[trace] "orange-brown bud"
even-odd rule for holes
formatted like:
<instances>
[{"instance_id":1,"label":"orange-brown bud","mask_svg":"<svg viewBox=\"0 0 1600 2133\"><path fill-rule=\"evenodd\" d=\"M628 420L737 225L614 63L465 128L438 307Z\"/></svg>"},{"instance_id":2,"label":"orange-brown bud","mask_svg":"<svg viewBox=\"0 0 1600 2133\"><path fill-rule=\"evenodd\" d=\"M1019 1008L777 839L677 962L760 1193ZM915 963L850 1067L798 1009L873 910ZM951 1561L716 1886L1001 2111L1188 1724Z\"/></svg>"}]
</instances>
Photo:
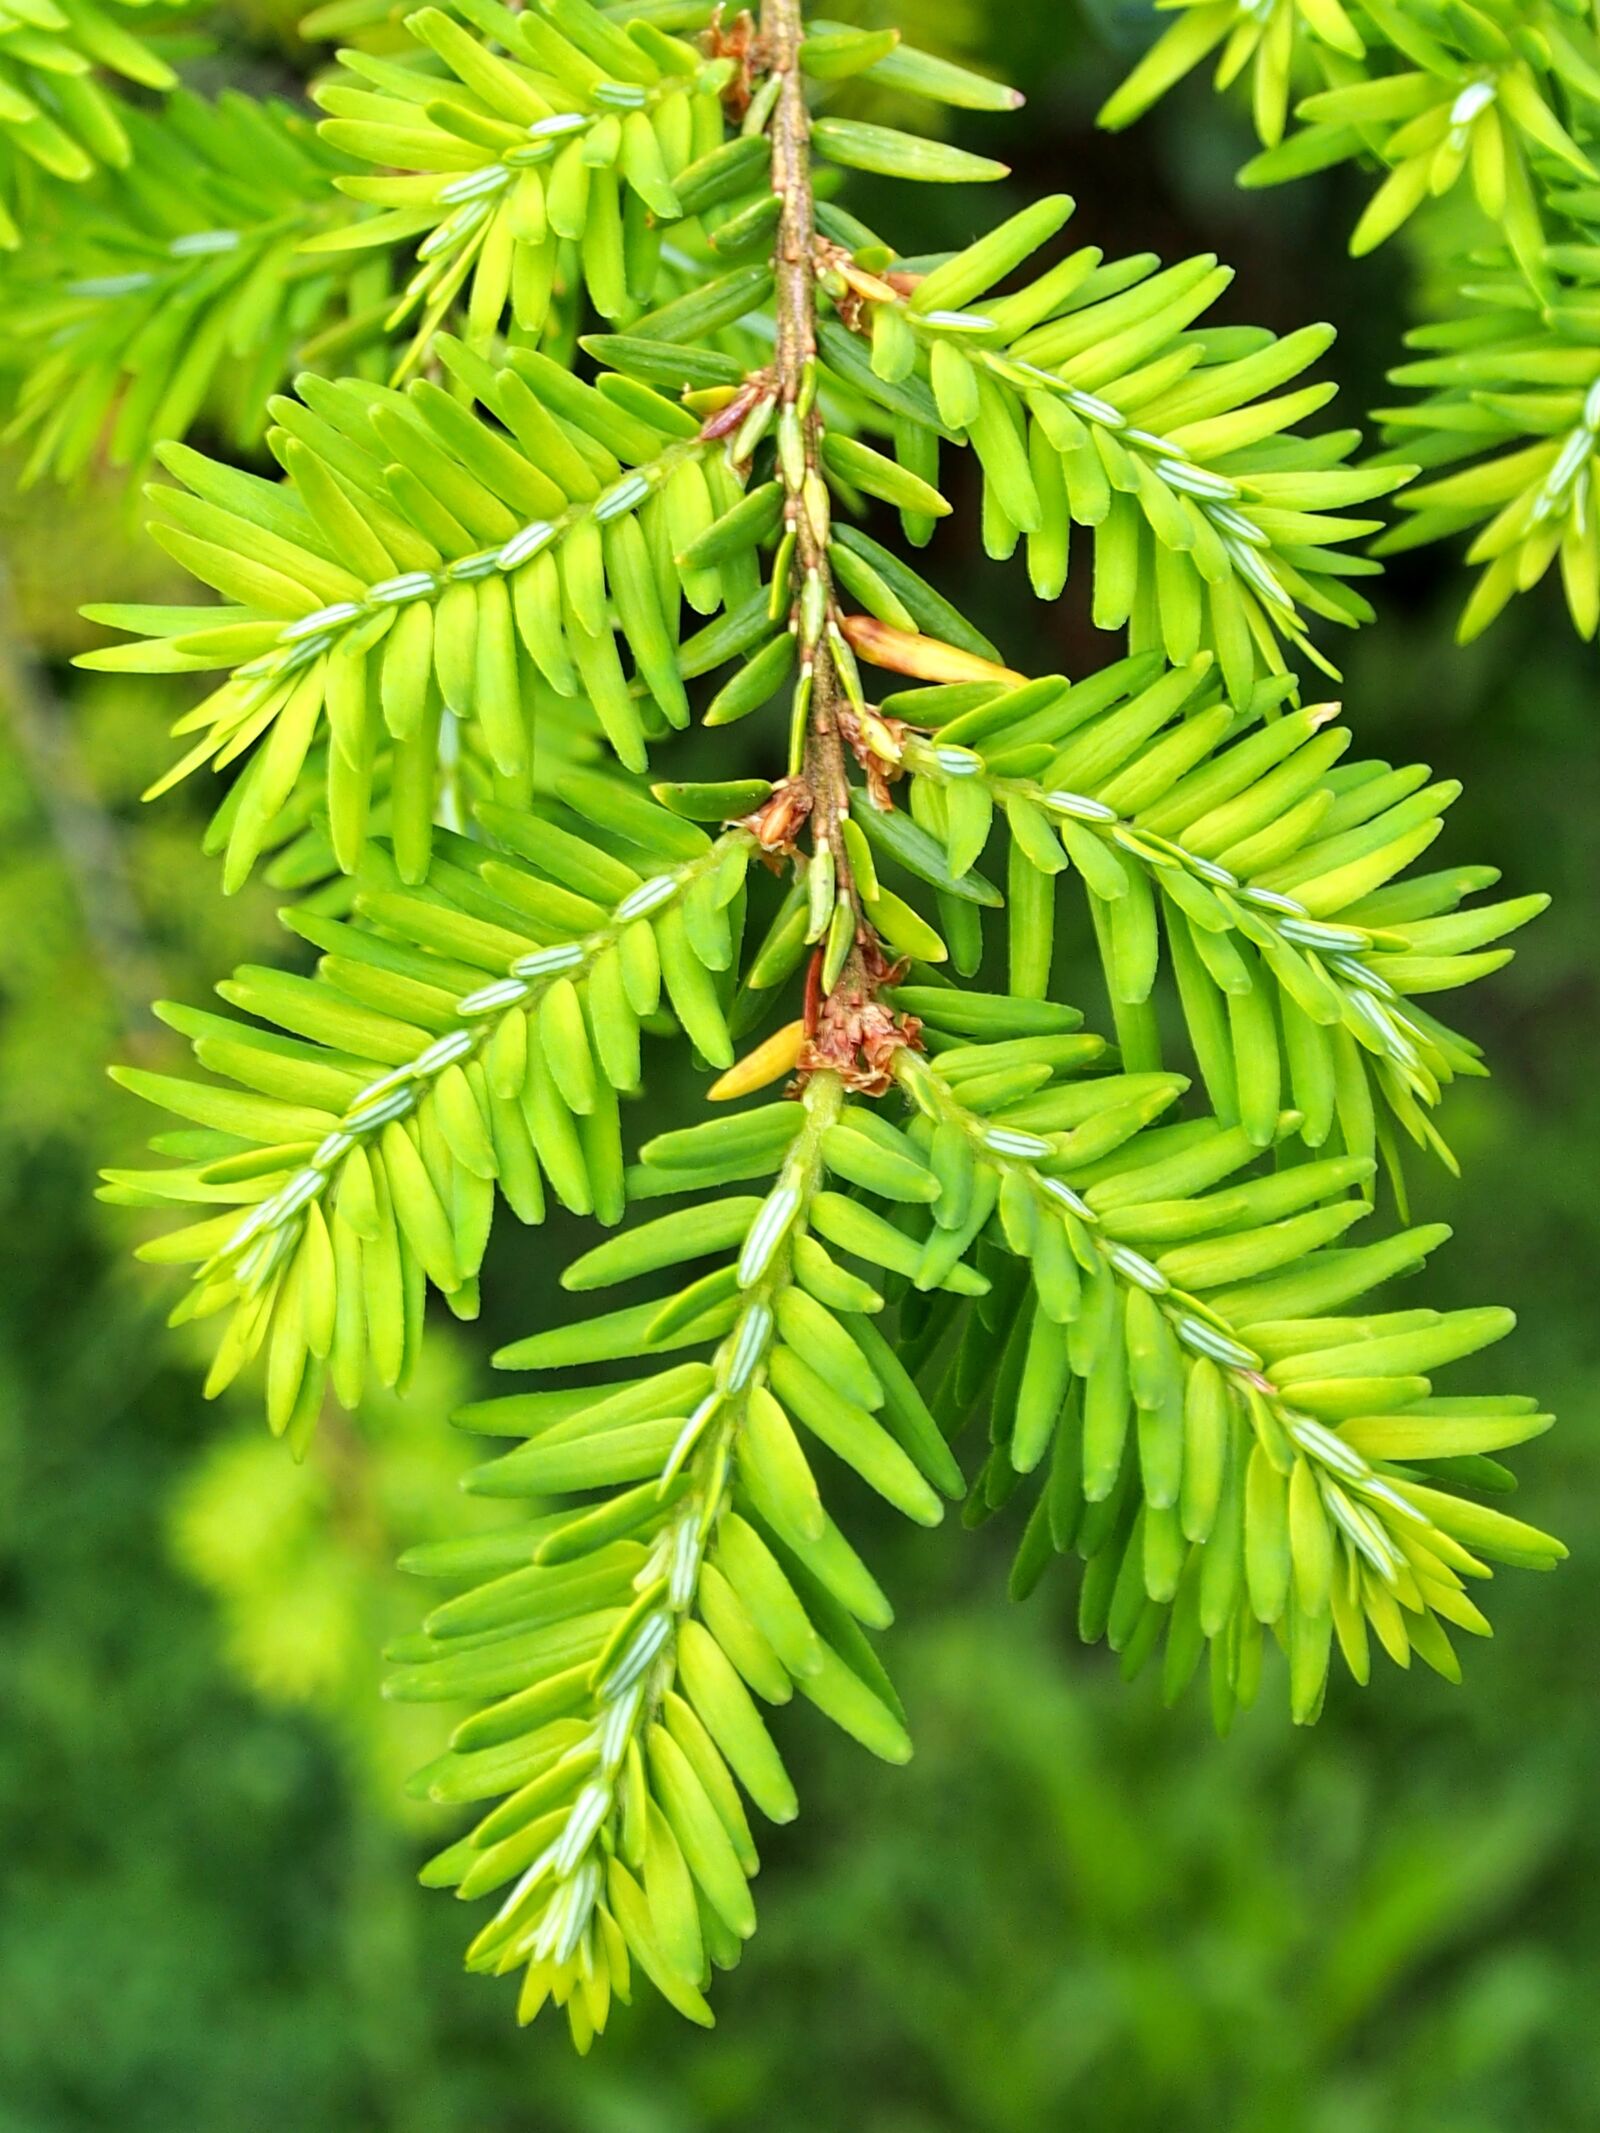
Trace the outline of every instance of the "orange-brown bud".
<instances>
[{"instance_id":1,"label":"orange-brown bud","mask_svg":"<svg viewBox=\"0 0 1600 2133\"><path fill-rule=\"evenodd\" d=\"M852 648L870 663L896 673L934 683L991 681L1018 686L1027 678L1023 674L932 637L895 628L870 615L858 614L842 616L839 627Z\"/></svg>"},{"instance_id":2,"label":"orange-brown bud","mask_svg":"<svg viewBox=\"0 0 1600 2133\"><path fill-rule=\"evenodd\" d=\"M797 1019L769 1036L719 1077L707 1091L710 1102L725 1102L750 1094L775 1082L795 1070L807 1040L804 1021Z\"/></svg>"}]
</instances>

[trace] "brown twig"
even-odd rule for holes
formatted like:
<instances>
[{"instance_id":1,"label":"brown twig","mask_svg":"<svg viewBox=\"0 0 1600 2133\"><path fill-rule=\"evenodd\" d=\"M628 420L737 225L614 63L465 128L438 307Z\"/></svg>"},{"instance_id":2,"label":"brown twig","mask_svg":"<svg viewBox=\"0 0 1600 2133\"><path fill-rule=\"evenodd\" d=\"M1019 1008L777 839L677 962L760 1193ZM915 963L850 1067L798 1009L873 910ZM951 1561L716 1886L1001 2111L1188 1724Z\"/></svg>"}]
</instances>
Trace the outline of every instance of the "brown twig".
<instances>
[{"instance_id":1,"label":"brown twig","mask_svg":"<svg viewBox=\"0 0 1600 2133\"><path fill-rule=\"evenodd\" d=\"M837 711L841 691L826 632L833 605L826 495L820 464L821 422L814 401L816 330L814 263L816 237L809 165L810 123L800 68L801 14L798 0L764 0L763 29L771 70L781 85L771 124L772 186L782 205L775 249L777 285L776 377L780 415L780 472L786 487L786 520L795 537L793 572L802 689L809 686L810 700L803 771L813 797L813 837L832 852L840 894L852 894L849 864L837 826L848 803L848 775Z\"/></svg>"},{"instance_id":2,"label":"brown twig","mask_svg":"<svg viewBox=\"0 0 1600 2133\"><path fill-rule=\"evenodd\" d=\"M772 186L781 206L775 246L778 466L786 491L786 524L793 536L792 619L799 645L799 688L806 715L800 768L810 800L811 865L827 868L836 909L841 902L851 914L854 938L822 1001L802 1068L826 1066L850 1075L867 1069L867 1057L901 1040L896 1019L875 997L894 969L863 906L842 831L850 803L851 709L830 635L839 625L829 555L829 494L822 467L823 426L816 400L817 357L816 302L817 235L810 172L810 123L800 62L801 0L762 0L762 45L769 73L779 85L770 125ZM877 1084L882 1066L874 1057L869 1078Z\"/></svg>"}]
</instances>

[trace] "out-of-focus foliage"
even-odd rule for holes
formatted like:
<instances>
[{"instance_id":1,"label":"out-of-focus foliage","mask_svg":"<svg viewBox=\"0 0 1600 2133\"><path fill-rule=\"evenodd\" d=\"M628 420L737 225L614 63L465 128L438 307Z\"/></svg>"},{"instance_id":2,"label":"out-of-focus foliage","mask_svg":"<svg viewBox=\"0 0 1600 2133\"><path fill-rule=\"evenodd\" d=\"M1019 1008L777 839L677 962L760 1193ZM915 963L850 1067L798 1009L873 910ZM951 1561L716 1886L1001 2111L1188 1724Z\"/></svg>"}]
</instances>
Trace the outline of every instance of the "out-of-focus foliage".
<instances>
[{"instance_id":1,"label":"out-of-focus foliage","mask_svg":"<svg viewBox=\"0 0 1600 2133\"><path fill-rule=\"evenodd\" d=\"M1532 285L1507 253L1485 246L1463 267L1443 233L1424 225L1422 250L1450 262L1455 285L1437 313L1405 337L1414 357L1389 373L1406 395L1382 412L1392 457L1403 457L1425 470L1403 499L1406 518L1374 546L1390 554L1433 540L1471 534L1465 561L1480 568L1457 631L1464 642L1485 630L1516 594L1529 592L1550 574L1557 576L1573 627L1588 642L1600 626L1600 516L1595 507L1600 400L1600 319L1593 288L1600 271L1600 191L1573 185L1551 196L1561 220Z\"/></svg>"},{"instance_id":2,"label":"out-of-focus foliage","mask_svg":"<svg viewBox=\"0 0 1600 2133\"><path fill-rule=\"evenodd\" d=\"M212 103L180 89L155 114L130 110L126 123L135 168L45 196L30 221L31 237L7 280L12 358L22 368L9 433L29 440L24 482L48 472L69 479L94 462L139 468L155 442L178 439L208 414L235 451L257 449L267 422L265 403L297 362L313 366L330 350L359 375L383 375L382 321L390 299L384 258L339 272L304 249L309 237L347 219L348 210L330 188L346 161L322 146L306 113L227 90Z\"/></svg>"},{"instance_id":3,"label":"out-of-focus foliage","mask_svg":"<svg viewBox=\"0 0 1600 2133\"><path fill-rule=\"evenodd\" d=\"M1483 566L1460 621L1465 642L1557 565L1573 625L1588 640L1600 624L1600 534L1592 497L1600 407L1595 282L1600 273L1595 143L1600 134L1600 47L1583 9L1562 4L1433 4L1433 0L1271 0L1264 7L1225 0L1177 0L1169 23L1099 113L1102 125L1126 126L1213 53L1219 90L1248 79L1253 126L1264 147L1238 173L1243 186L1270 186L1348 162L1378 179L1349 239L1352 254L1367 254L1404 227L1450 267L1440 315L1405 336L1417 358L1391 372L1392 383L1423 395L1386 410L1393 459L1448 473L1410 488L1401 502L1410 519L1377 542L1379 554L1472 531L1467 562ZM1285 134L1291 110L1302 126Z\"/></svg>"},{"instance_id":4,"label":"out-of-focus foliage","mask_svg":"<svg viewBox=\"0 0 1600 2133\"><path fill-rule=\"evenodd\" d=\"M461 1518L449 1492L469 1464L464 1447L437 1430L436 1415L460 1396L461 1359L443 1346L431 1348L406 1399L374 1392L355 1422L321 1431L302 1467L286 1459L268 1436L255 1430L227 1434L205 1450L175 1492L167 1525L174 1560L217 1601L227 1664L268 1706L314 1712L345 1755L370 1812L403 1816L432 1834L432 1814L405 1814L404 1784L419 1762L440 1752L445 1730L434 1713L416 1705L378 1703L382 1644L411 1625L412 1613L391 1568L398 1551L435 1534L460 1531Z\"/></svg>"},{"instance_id":5,"label":"out-of-focus foliage","mask_svg":"<svg viewBox=\"0 0 1600 2133\"><path fill-rule=\"evenodd\" d=\"M258 889L227 905L174 804L138 815L132 797L166 762L146 683L48 673L30 722L8 688L0 739L0 1136L4 1136L4 1270L0 1270L0 2126L20 2133L688 2133L758 2121L898 2133L1085 2123L1110 2133L1226 2125L1231 2133L1580 2133L1597 2087L1593 1702L1576 1688L1594 1615L1596 1363L1588 1276L1600 1239L1590 1181L1600 1124L1590 1069L1600 887L1590 846L1599 785L1592 750L1592 676L1525 602L1470 656L1450 655L1455 589L1408 564L1386 583L1382 637L1347 663L1366 747L1399 762L1430 756L1468 780L1461 845L1495 851L1511 888L1556 892L1558 924L1466 1012L1498 1077L1457 1093L1454 1138L1475 1181L1470 1205L1430 1178L1416 1218L1458 1223L1444 1306L1501 1294L1525 1310L1517 1377L1537 1383L1576 1425L1542 1449L1530 1518L1559 1516L1574 1554L1559 1587L1507 1580L1471 1703L1432 1679L1335 1693L1315 1735L1288 1735L1271 1711L1215 1744L1199 1702L1161 1711L1156 1682L1130 1691L1072 1637L1069 1599L1046 1590L1026 1611L1000 1597L1014 1535L902 1535L863 1493L851 1506L864 1546L908 1626L892 1633L919 1754L904 1772L880 1770L825 1727L793 1726L783 1736L809 1811L792 1831L773 1833L762 1873L764 1963L722 1981L716 2040L678 2028L658 2007L615 2023L611 2051L579 2074L559 2032L518 2038L497 1993L458 1977L459 1921L403 1878L450 1827L388 1782L424 1749L377 1700L376 1640L416 1611L396 1587L395 1543L423 1540L463 1459L430 1421L455 1389L441 1326L428 1377L405 1409L384 1409L385 1448L325 1428L306 1468L264 1441L246 1404L231 1435L198 1409L199 1339L175 1351L157 1316L164 1295L120 1262L127 1217L94 1211L84 1181L115 1135L132 1135L100 1068L111 1050L169 1072L178 1047L134 1009L154 989L191 997L218 970L260 951L271 895ZM1062 183L1095 199L1110 250L1153 216L1192 249L1219 201L1205 184L1223 169L1216 125L1202 98L1150 157L1087 132L1087 103L1111 71L1074 84L1056 30L1015 10L992 57L1032 91L1027 189ZM108 514L36 490L7 542L32 635L53 649L72 643L60 590ZM1355 315L1308 280L1315 199L1253 218L1237 316ZM576 1239L550 1232L507 1236L485 1313L500 1338L557 1315L553 1275ZM1375 272L1341 374L1369 399L1397 294ZM972 533L943 578L1007 642L1007 599ZM83 871L84 822L111 847L124 893L90 895ZM972 235L942 200L924 207L929 247ZM1081 600L1061 611L1062 663L1091 644ZM89 806L62 821L59 746ZM125 597L171 597L132 573L94 570Z\"/></svg>"},{"instance_id":6,"label":"out-of-focus foliage","mask_svg":"<svg viewBox=\"0 0 1600 2133\"><path fill-rule=\"evenodd\" d=\"M40 180L80 184L101 168L123 170L131 160L125 105L116 90L127 83L160 90L176 82L174 70L146 37L167 28L168 8L141 0L11 0L0 15L0 247L11 248L20 240L13 208Z\"/></svg>"}]
</instances>

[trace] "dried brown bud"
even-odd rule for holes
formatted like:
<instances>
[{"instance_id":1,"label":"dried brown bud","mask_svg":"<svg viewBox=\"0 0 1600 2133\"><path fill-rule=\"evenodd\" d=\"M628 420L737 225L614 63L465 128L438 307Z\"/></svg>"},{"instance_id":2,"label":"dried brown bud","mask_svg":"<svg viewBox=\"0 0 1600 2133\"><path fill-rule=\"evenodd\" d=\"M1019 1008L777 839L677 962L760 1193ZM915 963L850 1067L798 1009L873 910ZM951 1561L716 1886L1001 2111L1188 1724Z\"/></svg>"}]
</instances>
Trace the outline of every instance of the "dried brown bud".
<instances>
[{"instance_id":1,"label":"dried brown bud","mask_svg":"<svg viewBox=\"0 0 1600 2133\"><path fill-rule=\"evenodd\" d=\"M906 723L870 709L862 717L846 704L840 704L836 713L840 733L863 771L872 805L881 813L892 809L891 781L901 774L900 763L906 737L911 729Z\"/></svg>"},{"instance_id":2,"label":"dried brown bud","mask_svg":"<svg viewBox=\"0 0 1600 2133\"><path fill-rule=\"evenodd\" d=\"M883 987L899 982L907 965L887 959L874 934L862 936L844 978L827 997L818 998L820 959L815 959L808 988L807 1037L798 1059L800 1077L819 1070L837 1073L851 1091L874 1099L887 1093L892 1083L894 1054L904 1048L921 1049L919 1020L912 1016L896 1013L876 996Z\"/></svg>"},{"instance_id":3,"label":"dried brown bud","mask_svg":"<svg viewBox=\"0 0 1600 2133\"><path fill-rule=\"evenodd\" d=\"M793 850L799 830L811 813L814 797L803 778L786 778L777 784L763 805L741 821L740 825L754 835L764 853L787 854Z\"/></svg>"},{"instance_id":4,"label":"dried brown bud","mask_svg":"<svg viewBox=\"0 0 1600 2133\"><path fill-rule=\"evenodd\" d=\"M701 47L709 59L731 59L737 68L733 78L722 92L722 103L733 119L742 119L751 102L755 77L766 65L766 54L754 19L749 9L741 9L729 24L725 19L725 6L719 1L701 38Z\"/></svg>"}]
</instances>

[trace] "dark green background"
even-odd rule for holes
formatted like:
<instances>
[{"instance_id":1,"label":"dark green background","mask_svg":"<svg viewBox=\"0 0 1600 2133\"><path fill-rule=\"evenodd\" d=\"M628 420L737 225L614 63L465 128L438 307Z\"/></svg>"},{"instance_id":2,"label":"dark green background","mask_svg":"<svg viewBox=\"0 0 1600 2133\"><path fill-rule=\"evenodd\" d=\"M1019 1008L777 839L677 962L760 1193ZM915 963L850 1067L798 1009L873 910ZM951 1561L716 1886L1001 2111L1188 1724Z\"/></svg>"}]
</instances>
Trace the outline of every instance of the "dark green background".
<instances>
[{"instance_id":1,"label":"dark green background","mask_svg":"<svg viewBox=\"0 0 1600 2133\"><path fill-rule=\"evenodd\" d=\"M101 1077L110 1057L169 1058L141 1003L154 991L195 997L240 956L278 954L265 889L223 906L195 843L201 795L140 811L133 796L166 759L165 700L150 685L69 674L78 599L135 595L154 567L127 539L121 491L8 493L1 525L14 610L41 664L0 673L0 1141L0 1710L0 2133L567 2133L686 2133L691 2129L1146 2133L1579 2133L1597 2120L1596 1682L1596 1088L1598 670L1548 589L1518 603L1481 647L1455 650L1450 632L1467 583L1456 555L1407 560L1378 586L1379 623L1347 650L1345 699L1366 753L1429 761L1468 784L1440 850L1557 896L1514 964L1463 1006L1496 1076L1454 1093L1448 1122L1467 1180L1423 1179L1418 1207L1459 1230L1431 1272L1430 1301L1509 1301L1524 1323L1487 1361L1489 1383L1538 1390L1566 1427L1520 1454L1523 1508L1574 1548L1556 1577L1496 1580L1494 1643L1469 1649L1464 1689L1385 1668L1365 1695L1340 1682L1316 1731L1290 1731L1276 1680L1226 1743L1212 1739L1199 1695L1174 1712L1073 1639L1064 1577L1017 1611L1003 1597L1011 1527L927 1535L853 1507L901 1616L887 1643L919 1744L907 1771L882 1769L804 1711L779 1723L803 1796L802 1820L766 1841L759 1934L705 2036L642 2003L580 2065L557 2021L517 2034L510 1989L460 1974L467 1917L412 1876L447 1827L401 1799L399 1777L429 1750L429 1724L380 1704L375 1650L421 1603L387 1568L399 1546L462 1522L446 1409L481 1379L488 1346L552 1312L568 1236L502 1229L486 1277L486 1327L438 1337L413 1399L324 1437L301 1471L261 1434L248 1400L203 1406L196 1345L161 1328L176 1285L127 1259L140 1220L90 1201L94 1165L130 1155L146 1123ZM900 16L927 43L984 55L1030 93L1015 120L960 120L959 138L1014 162L1007 187L860 195L910 252L960 240L1041 189L1076 194L1075 241L1172 257L1212 248L1239 268L1219 315L1281 328L1332 317L1345 421L1383 397L1382 371L1440 269L1416 244L1356 268L1342 254L1363 181L1351 174L1263 198L1233 190L1246 123L1197 82L1116 142L1092 131L1092 110L1149 31L1138 10L1069 18L1037 1L906 0ZM1032 610L1020 577L984 562L961 490L929 568L1022 664L1081 671L1098 657L1077 580L1058 611ZM229 32L233 69L266 84L285 64L262 25ZM657 1088L687 1112L690 1079L667 1061Z\"/></svg>"}]
</instances>

